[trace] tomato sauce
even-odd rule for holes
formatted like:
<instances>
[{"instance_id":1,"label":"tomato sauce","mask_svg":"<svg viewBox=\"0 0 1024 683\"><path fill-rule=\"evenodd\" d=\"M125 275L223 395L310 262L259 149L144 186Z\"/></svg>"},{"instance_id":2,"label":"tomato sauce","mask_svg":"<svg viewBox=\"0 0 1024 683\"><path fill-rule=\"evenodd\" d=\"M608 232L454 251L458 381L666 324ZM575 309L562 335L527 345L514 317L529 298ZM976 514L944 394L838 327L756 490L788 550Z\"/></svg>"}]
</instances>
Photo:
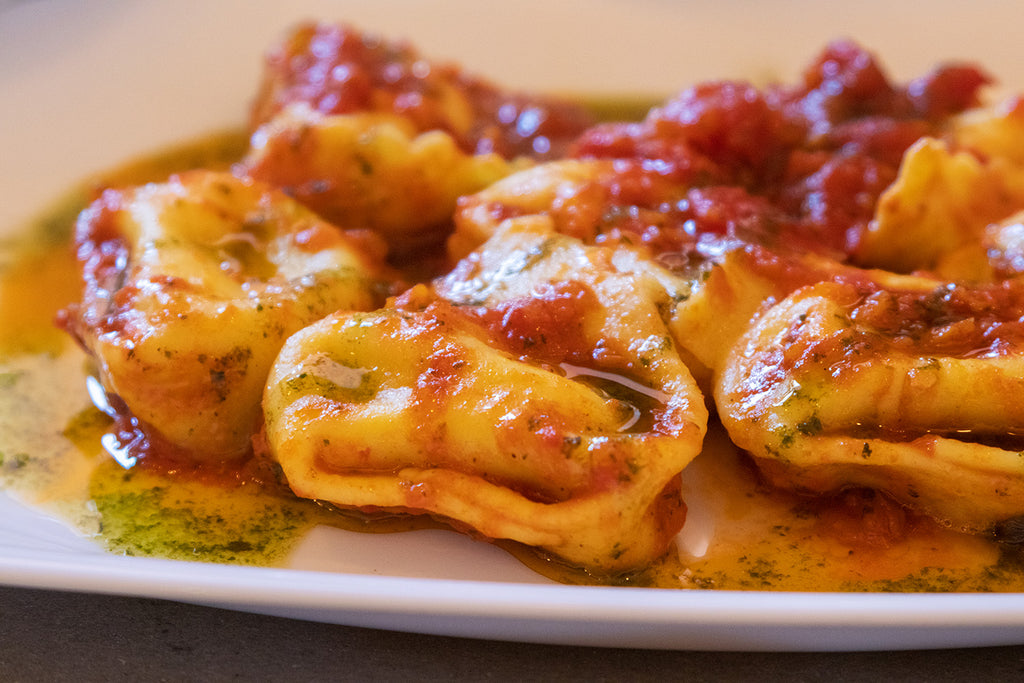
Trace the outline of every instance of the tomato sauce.
<instances>
[{"instance_id":1,"label":"tomato sauce","mask_svg":"<svg viewBox=\"0 0 1024 683\"><path fill-rule=\"evenodd\" d=\"M1019 280L1008 280L983 286L974 286L954 283L938 284L930 291L883 288L877 284L842 274L835 279L847 284L840 303L851 321L889 344L896 351L912 353L921 357L936 356L959 358L995 358L1012 354L1024 344L1024 324L1019 313L1024 310L1024 287Z\"/></svg>"},{"instance_id":2,"label":"tomato sauce","mask_svg":"<svg viewBox=\"0 0 1024 683\"><path fill-rule=\"evenodd\" d=\"M548 285L530 296L511 300L493 307L467 310L466 314L478 319L509 352L530 357L537 361L553 363L570 362L578 363L592 361L592 344L586 340L584 322L586 315L597 307L596 293L578 283L567 282Z\"/></svg>"},{"instance_id":3,"label":"tomato sauce","mask_svg":"<svg viewBox=\"0 0 1024 683\"><path fill-rule=\"evenodd\" d=\"M804 74L802 83L795 87L775 86L759 89L744 83L714 82L689 88L650 113L641 123L614 123L595 126L581 136L572 149L574 157L618 159L623 173L612 174L603 181L621 219L601 239L625 239L627 234L650 246L655 252L695 250L699 235L722 235L769 245L792 244L856 263L858 243L873 215L878 196L893 182L904 151L922 135L939 133L946 118L978 103L980 89L990 80L978 67L952 64L902 86L893 84L870 54L852 43L838 42L829 46ZM643 188L663 188L665 178L673 185L693 188L672 205L656 192L643 192ZM666 207L657 224L643 219L643 213Z\"/></svg>"}]
</instances>

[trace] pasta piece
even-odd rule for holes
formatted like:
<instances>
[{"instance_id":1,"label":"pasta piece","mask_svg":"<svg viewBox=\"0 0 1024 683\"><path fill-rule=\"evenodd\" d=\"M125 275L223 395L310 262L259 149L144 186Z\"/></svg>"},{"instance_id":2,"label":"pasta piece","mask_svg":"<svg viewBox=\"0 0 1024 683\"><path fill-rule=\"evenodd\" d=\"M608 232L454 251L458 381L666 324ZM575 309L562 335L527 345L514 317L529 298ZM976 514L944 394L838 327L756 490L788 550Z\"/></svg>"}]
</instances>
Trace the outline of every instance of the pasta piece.
<instances>
[{"instance_id":1,"label":"pasta piece","mask_svg":"<svg viewBox=\"0 0 1024 683\"><path fill-rule=\"evenodd\" d=\"M762 309L783 298L797 288L829 277L842 268L830 260L790 255L783 256L752 245L740 245L726 251L691 280L690 291L676 304L669 326L675 339L688 355L688 364L706 393L710 393L713 373L722 367L729 351Z\"/></svg>"},{"instance_id":2,"label":"pasta piece","mask_svg":"<svg viewBox=\"0 0 1024 683\"><path fill-rule=\"evenodd\" d=\"M369 235L342 232L288 198L261 184L214 172L197 171L170 178L169 182L122 190L109 190L79 217L76 238L85 284L82 302L66 311L64 323L96 361L105 390L119 397L135 417L163 438L203 461L237 458L248 451L269 366L286 338L303 326L339 308L368 309L378 306L389 291L382 246Z\"/></svg>"},{"instance_id":3,"label":"pasta piece","mask_svg":"<svg viewBox=\"0 0 1024 683\"><path fill-rule=\"evenodd\" d=\"M528 215L548 216L555 231L576 238L588 244L609 245L625 244L646 251L649 257L671 267L700 263L740 243L769 244L790 249L803 245L806 237L782 227L786 221L770 202L733 186L692 187L660 172L660 166L639 160L573 159L545 163L516 173L471 196L461 198L455 218L456 230L447 244L451 258L461 258L492 236L505 219Z\"/></svg>"},{"instance_id":4,"label":"pasta piece","mask_svg":"<svg viewBox=\"0 0 1024 683\"><path fill-rule=\"evenodd\" d=\"M678 344L693 356L688 364L710 392L710 377L725 365L735 345L762 313L800 288L822 282L867 281L883 286L933 288L939 283L930 277L901 275L875 269L861 269L815 254L774 251L750 244L736 245L720 254L703 269L700 275L692 278L688 296L678 302L669 325Z\"/></svg>"},{"instance_id":5,"label":"pasta piece","mask_svg":"<svg viewBox=\"0 0 1024 683\"><path fill-rule=\"evenodd\" d=\"M252 136L251 150L241 167L243 173L278 187L331 222L341 226L372 229L383 236L393 253L410 252L429 244L441 244L450 231L451 219L459 196L477 191L508 174L515 167L495 154L471 155L460 150L451 136L438 130L417 134L411 122L392 114L355 114L324 116L303 105L293 105L259 128Z\"/></svg>"},{"instance_id":6,"label":"pasta piece","mask_svg":"<svg viewBox=\"0 0 1024 683\"><path fill-rule=\"evenodd\" d=\"M643 267L626 254L583 246L544 227L519 225L493 240L437 285L437 295L420 285L392 306L371 314L337 313L291 337L272 369L264 402L267 446L295 493L341 506L432 514L481 536L530 544L594 572L620 572L662 556L683 523L685 509L679 495L679 473L700 450L708 414L695 383L674 349L659 312L665 289L631 269Z\"/></svg>"},{"instance_id":7,"label":"pasta piece","mask_svg":"<svg viewBox=\"0 0 1024 683\"><path fill-rule=\"evenodd\" d=\"M464 197L460 202L455 217L455 231L448 240L448 253L453 262L463 258L492 238L505 218L527 215L544 215L551 219L554 231L591 241L608 202L607 194L596 184L603 175L613 172L613 164L607 161L562 160L543 164L512 175L471 196ZM580 235L576 226L587 233Z\"/></svg>"},{"instance_id":8,"label":"pasta piece","mask_svg":"<svg viewBox=\"0 0 1024 683\"><path fill-rule=\"evenodd\" d=\"M956 528L979 533L1024 513L1024 463L1017 437L1024 429L1024 363L1022 359L1024 291L1017 284L977 290L923 280L885 288L867 281L822 283L799 290L763 315L734 348L718 379L715 392L717 410L734 443L750 452L762 471L775 486L825 494L854 486L881 489L900 502Z\"/></svg>"},{"instance_id":9,"label":"pasta piece","mask_svg":"<svg viewBox=\"0 0 1024 683\"><path fill-rule=\"evenodd\" d=\"M966 246L978 243L986 225L1024 207L1024 168L1012 169L998 163L986 163L967 151L954 152L942 141L925 137L908 151L898 178L879 200L876 219L865 234L858 257L859 263L901 272L935 268L943 257Z\"/></svg>"},{"instance_id":10,"label":"pasta piece","mask_svg":"<svg viewBox=\"0 0 1024 683\"><path fill-rule=\"evenodd\" d=\"M1024 113L1018 100L1013 99L996 108L971 110L951 121L949 130L942 138L928 137L920 139L906 154L897 179L879 200L875 218L864 235L857 257L858 263L903 272L931 269L944 277L962 280L983 281L994 277L986 261L989 238L985 233L989 223L1000 221L1024 208L1024 156L1019 140L1024 138Z\"/></svg>"}]
</instances>

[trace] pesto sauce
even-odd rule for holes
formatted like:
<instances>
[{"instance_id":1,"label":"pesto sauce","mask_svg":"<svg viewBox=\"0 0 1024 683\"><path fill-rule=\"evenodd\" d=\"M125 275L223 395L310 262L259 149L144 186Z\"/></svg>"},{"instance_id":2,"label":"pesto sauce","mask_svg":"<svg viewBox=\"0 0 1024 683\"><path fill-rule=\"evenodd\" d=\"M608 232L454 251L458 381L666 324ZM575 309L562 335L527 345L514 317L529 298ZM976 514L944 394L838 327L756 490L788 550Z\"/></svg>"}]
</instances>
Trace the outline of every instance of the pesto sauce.
<instances>
[{"instance_id":1,"label":"pesto sauce","mask_svg":"<svg viewBox=\"0 0 1024 683\"><path fill-rule=\"evenodd\" d=\"M89 493L101 520L98 538L108 550L119 554L249 565L283 565L297 542L316 525L332 522L332 514L311 501L271 494L254 485L229 485L184 479L139 468L126 469L109 459L96 468L90 480Z\"/></svg>"}]
</instances>

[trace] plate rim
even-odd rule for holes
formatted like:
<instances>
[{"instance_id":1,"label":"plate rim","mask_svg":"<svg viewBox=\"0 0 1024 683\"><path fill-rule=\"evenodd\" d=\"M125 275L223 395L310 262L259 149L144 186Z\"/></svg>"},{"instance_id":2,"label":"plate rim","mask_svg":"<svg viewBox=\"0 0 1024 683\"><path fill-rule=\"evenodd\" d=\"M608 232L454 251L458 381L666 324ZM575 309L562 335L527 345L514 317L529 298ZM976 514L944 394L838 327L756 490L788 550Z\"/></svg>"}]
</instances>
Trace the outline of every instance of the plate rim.
<instances>
[{"instance_id":1,"label":"plate rim","mask_svg":"<svg viewBox=\"0 0 1024 683\"><path fill-rule=\"evenodd\" d=\"M431 632L431 628L461 635L500 635L500 628L518 624L517 639L641 647L674 645L668 639L683 629L706 629L726 641L711 649L888 649L910 647L1024 643L1024 593L818 593L713 591L554 585L391 576L184 562L151 558L135 558L72 550L48 550L39 547L7 549L0 558L0 583L14 586L157 598L330 621L343 618L366 625ZM20 21L68 8L67 0L38 0L0 8L0 31ZM783 628L778 638L759 641L753 634L729 634L729 629L749 630L766 627ZM181 130L168 130L148 148L159 148L166 139L181 139ZM440 615L447 619L442 626L430 626L429 618ZM832 638L850 634L848 648ZM134 16L146 18L148 10L136 8ZM815 629L831 629L839 633L815 634ZM49 190L64 192L64 181ZM918 629L914 639L901 631ZM531 0L531 6L543 6L543 0ZM629 630L627 638L613 629ZM391 0L389 6L409 4ZM647 0L652 7L666 4ZM467 626L454 623L468 618ZM9 235L2 226L0 238Z\"/></svg>"}]
</instances>

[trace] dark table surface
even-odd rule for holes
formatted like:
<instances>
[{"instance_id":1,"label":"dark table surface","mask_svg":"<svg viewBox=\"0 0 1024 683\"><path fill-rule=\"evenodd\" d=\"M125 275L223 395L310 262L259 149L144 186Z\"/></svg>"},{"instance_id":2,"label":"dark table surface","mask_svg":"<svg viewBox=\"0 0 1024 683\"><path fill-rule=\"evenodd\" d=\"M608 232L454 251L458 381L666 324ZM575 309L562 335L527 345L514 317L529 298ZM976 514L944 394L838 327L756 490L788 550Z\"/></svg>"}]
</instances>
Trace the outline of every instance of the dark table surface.
<instances>
[{"instance_id":1,"label":"dark table surface","mask_svg":"<svg viewBox=\"0 0 1024 683\"><path fill-rule=\"evenodd\" d=\"M839 681L1024 681L1024 646L954 650L847 653L755 653L655 651L536 645L417 635L292 620L156 600L0 587L0 681L239 681L518 680L599 681L674 680Z\"/></svg>"}]
</instances>

